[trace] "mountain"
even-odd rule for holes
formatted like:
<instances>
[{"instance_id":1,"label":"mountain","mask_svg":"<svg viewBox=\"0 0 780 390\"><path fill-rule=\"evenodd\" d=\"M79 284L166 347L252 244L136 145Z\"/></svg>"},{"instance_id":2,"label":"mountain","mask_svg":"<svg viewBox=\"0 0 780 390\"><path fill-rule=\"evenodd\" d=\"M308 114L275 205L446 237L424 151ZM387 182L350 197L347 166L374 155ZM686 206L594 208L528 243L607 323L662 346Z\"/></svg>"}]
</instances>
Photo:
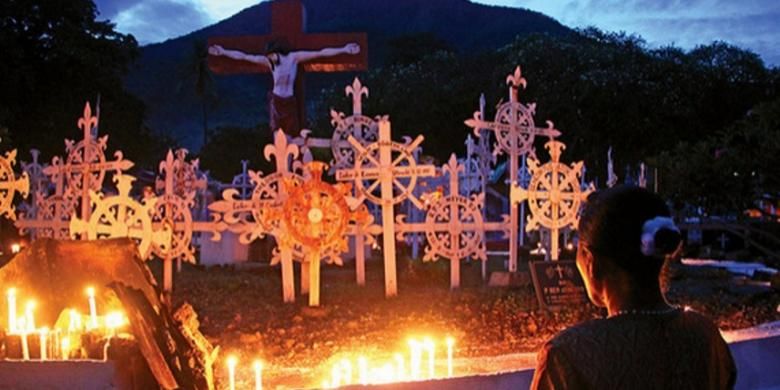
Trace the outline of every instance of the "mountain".
<instances>
[{"instance_id":1,"label":"mountain","mask_svg":"<svg viewBox=\"0 0 780 390\"><path fill-rule=\"evenodd\" d=\"M530 10L482 5L463 0L302 0L306 13L306 31L311 33L320 32L366 32L368 36L369 69L383 65L388 53L388 41L415 33L431 33L438 39L445 41L461 55L488 50L493 50L510 42L518 35L533 33L543 33L555 35L568 34L571 30L545 15ZM141 57L126 79L126 87L147 104L147 124L157 132L174 137L185 147L197 150L202 142L203 124L202 104L194 89L193 61L196 43L205 41L208 37L267 34L270 28L270 2L264 2L248 8L223 21L181 37L143 47ZM256 75L214 76L216 83L217 103L208 110L209 128L227 125L250 127L267 120L266 93L271 80L267 74ZM347 83L354 75L341 73L309 75L306 81L306 96L310 103L321 89L335 82ZM318 115L309 111L309 116Z\"/></svg>"}]
</instances>

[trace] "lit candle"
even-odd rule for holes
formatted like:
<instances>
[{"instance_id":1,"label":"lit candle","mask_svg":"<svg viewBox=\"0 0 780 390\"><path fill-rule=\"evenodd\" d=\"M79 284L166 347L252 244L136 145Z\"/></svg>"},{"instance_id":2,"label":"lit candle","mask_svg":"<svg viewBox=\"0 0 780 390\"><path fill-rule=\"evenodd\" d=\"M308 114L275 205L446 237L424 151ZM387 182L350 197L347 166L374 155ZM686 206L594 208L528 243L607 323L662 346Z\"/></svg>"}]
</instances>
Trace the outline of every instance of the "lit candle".
<instances>
[{"instance_id":1,"label":"lit candle","mask_svg":"<svg viewBox=\"0 0 780 390\"><path fill-rule=\"evenodd\" d=\"M422 351L420 343L413 339L409 341L410 349L410 371L412 379L419 379L420 376L421 366Z\"/></svg>"},{"instance_id":2,"label":"lit candle","mask_svg":"<svg viewBox=\"0 0 780 390\"><path fill-rule=\"evenodd\" d=\"M434 378L435 374L435 346L432 340L428 338L424 338L424 345L427 350L428 354L429 378Z\"/></svg>"},{"instance_id":3,"label":"lit candle","mask_svg":"<svg viewBox=\"0 0 780 390\"><path fill-rule=\"evenodd\" d=\"M47 360L47 337L49 330L48 328L44 327L39 330L40 337L39 342L40 340L40 357L41 361L43 361Z\"/></svg>"},{"instance_id":4,"label":"lit candle","mask_svg":"<svg viewBox=\"0 0 780 390\"><path fill-rule=\"evenodd\" d=\"M70 342L69 337L65 336L61 341L61 350L62 358L63 360L67 360L69 359L70 349Z\"/></svg>"},{"instance_id":5,"label":"lit candle","mask_svg":"<svg viewBox=\"0 0 780 390\"><path fill-rule=\"evenodd\" d=\"M96 307L95 296L95 289L91 286L87 288L87 292L89 304L90 314L90 320L89 329L93 329L98 327L98 323Z\"/></svg>"},{"instance_id":6,"label":"lit candle","mask_svg":"<svg viewBox=\"0 0 780 390\"><path fill-rule=\"evenodd\" d=\"M25 312L25 324L27 332L35 330L34 314L33 313L36 303L32 299L26 303Z\"/></svg>"},{"instance_id":7,"label":"lit candle","mask_svg":"<svg viewBox=\"0 0 780 390\"><path fill-rule=\"evenodd\" d=\"M332 367L331 372L331 383L330 385L333 389L342 385L342 374L341 365L342 364L338 363Z\"/></svg>"},{"instance_id":8,"label":"lit candle","mask_svg":"<svg viewBox=\"0 0 780 390\"><path fill-rule=\"evenodd\" d=\"M237 364L237 358L234 356L230 356L227 360L228 369L229 373L229 389L231 390L235 390L235 371Z\"/></svg>"},{"instance_id":9,"label":"lit candle","mask_svg":"<svg viewBox=\"0 0 780 390\"><path fill-rule=\"evenodd\" d=\"M448 377L452 377L453 375L453 353L454 339L451 337L447 337L446 341L447 347L447 373Z\"/></svg>"},{"instance_id":10,"label":"lit candle","mask_svg":"<svg viewBox=\"0 0 780 390\"><path fill-rule=\"evenodd\" d=\"M396 374L397 372L397 381L403 381L403 380L405 376L405 368L404 359L402 355L398 353L397 353L395 354L394 355L394 359L396 363L397 369Z\"/></svg>"},{"instance_id":11,"label":"lit candle","mask_svg":"<svg viewBox=\"0 0 780 390\"><path fill-rule=\"evenodd\" d=\"M263 366L261 361L257 360L255 360L253 364L254 371L255 375L255 390L262 390L262 372Z\"/></svg>"},{"instance_id":12,"label":"lit candle","mask_svg":"<svg viewBox=\"0 0 780 390\"><path fill-rule=\"evenodd\" d=\"M352 377L353 375L352 370L352 366L351 361L345 358L340 361L340 366L342 371L343 381L345 385L348 385L352 383Z\"/></svg>"},{"instance_id":13,"label":"lit candle","mask_svg":"<svg viewBox=\"0 0 780 390\"><path fill-rule=\"evenodd\" d=\"M82 326L81 315L74 309L69 309L69 321L68 332L73 333L81 330Z\"/></svg>"},{"instance_id":14,"label":"lit candle","mask_svg":"<svg viewBox=\"0 0 780 390\"><path fill-rule=\"evenodd\" d=\"M17 312L16 303L16 288L10 288L7 293L8 307L8 333L11 334L15 333L16 327L16 316Z\"/></svg>"},{"instance_id":15,"label":"lit candle","mask_svg":"<svg viewBox=\"0 0 780 390\"><path fill-rule=\"evenodd\" d=\"M20 320L21 339L22 349L22 354L23 360L29 360L30 358L28 342L27 337L28 334L26 325L24 321Z\"/></svg>"},{"instance_id":16,"label":"lit candle","mask_svg":"<svg viewBox=\"0 0 780 390\"><path fill-rule=\"evenodd\" d=\"M359 376L358 380L361 385L367 385L369 381L368 363L366 358L361 355L358 359L358 376Z\"/></svg>"}]
</instances>

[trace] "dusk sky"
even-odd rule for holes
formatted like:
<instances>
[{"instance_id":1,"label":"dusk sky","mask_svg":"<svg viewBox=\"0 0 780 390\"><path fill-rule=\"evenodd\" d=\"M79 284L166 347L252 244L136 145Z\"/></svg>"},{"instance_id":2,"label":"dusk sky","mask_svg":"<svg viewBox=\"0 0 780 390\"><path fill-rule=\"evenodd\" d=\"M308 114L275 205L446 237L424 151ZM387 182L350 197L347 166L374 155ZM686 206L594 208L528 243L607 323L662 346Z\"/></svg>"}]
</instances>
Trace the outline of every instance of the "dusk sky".
<instances>
[{"instance_id":1,"label":"dusk sky","mask_svg":"<svg viewBox=\"0 0 780 390\"><path fill-rule=\"evenodd\" d=\"M776 0L526 0L479 0L480 3L513 7L522 7L544 13L571 27L595 26L606 31L622 31L639 34L653 47L671 44L687 49L716 40L720 40L750 49L759 54L769 66L780 66L780 1ZM109 19L115 22L119 31L132 34L143 44L158 42L177 37L227 18L245 8L257 4L259 0L96 0L101 19Z\"/></svg>"}]
</instances>

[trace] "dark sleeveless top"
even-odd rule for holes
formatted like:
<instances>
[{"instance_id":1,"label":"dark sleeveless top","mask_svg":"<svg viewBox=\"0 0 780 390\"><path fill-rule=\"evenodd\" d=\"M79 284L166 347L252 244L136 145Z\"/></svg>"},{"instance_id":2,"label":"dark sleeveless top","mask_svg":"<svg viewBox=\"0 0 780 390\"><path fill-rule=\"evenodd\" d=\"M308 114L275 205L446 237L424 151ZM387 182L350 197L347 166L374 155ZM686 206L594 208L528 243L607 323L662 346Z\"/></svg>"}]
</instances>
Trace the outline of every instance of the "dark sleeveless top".
<instances>
[{"instance_id":1,"label":"dark sleeveless top","mask_svg":"<svg viewBox=\"0 0 780 390\"><path fill-rule=\"evenodd\" d=\"M703 316L694 312L677 310L664 314L625 314L606 319L592 320L564 330L547 342L538 355L538 361L531 389L726 389L733 388L736 380L736 368L727 345L714 324Z\"/></svg>"}]
</instances>

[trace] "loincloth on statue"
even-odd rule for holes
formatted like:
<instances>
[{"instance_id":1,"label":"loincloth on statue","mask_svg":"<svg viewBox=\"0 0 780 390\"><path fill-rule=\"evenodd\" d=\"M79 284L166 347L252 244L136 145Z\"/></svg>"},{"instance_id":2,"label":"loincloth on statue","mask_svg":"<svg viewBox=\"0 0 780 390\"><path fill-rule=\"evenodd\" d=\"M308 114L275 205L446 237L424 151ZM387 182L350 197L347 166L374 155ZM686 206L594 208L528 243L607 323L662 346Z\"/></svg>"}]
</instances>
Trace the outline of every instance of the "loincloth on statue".
<instances>
[{"instance_id":1,"label":"loincloth on statue","mask_svg":"<svg viewBox=\"0 0 780 390\"><path fill-rule=\"evenodd\" d=\"M298 118L298 104L295 96L283 97L276 95L272 92L268 92L269 112L269 122L271 130L274 131L281 129L288 135L297 135L300 130L300 126Z\"/></svg>"}]
</instances>

